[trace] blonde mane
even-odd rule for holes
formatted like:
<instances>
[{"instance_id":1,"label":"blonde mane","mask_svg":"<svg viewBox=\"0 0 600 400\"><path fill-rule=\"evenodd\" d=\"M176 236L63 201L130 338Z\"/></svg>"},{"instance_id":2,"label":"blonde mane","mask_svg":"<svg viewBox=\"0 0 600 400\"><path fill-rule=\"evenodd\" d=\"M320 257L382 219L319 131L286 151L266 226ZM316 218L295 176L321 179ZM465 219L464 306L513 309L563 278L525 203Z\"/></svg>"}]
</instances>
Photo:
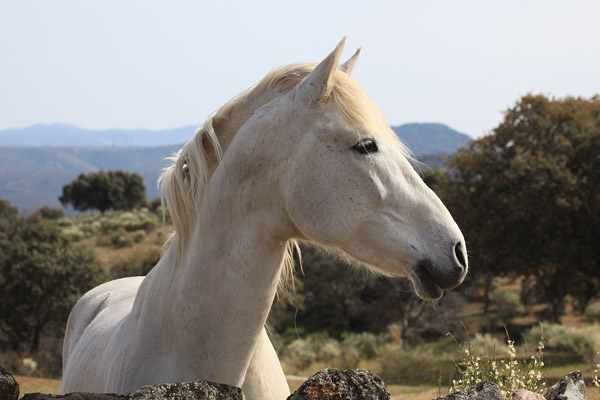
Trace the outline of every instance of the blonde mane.
<instances>
[{"instance_id":1,"label":"blonde mane","mask_svg":"<svg viewBox=\"0 0 600 400\"><path fill-rule=\"evenodd\" d=\"M251 116L252 112L278 96L288 93L310 74L317 64L312 62L288 65L272 71L255 86L238 95L208 117L203 126L199 127L190 141L174 155L168 158L173 163L164 169L158 181L160 187L164 218L165 204L175 229L163 245L163 255L170 246L175 246L175 266L184 257L201 206L204 200L205 188L227 147L243 123ZM338 71L336 75L336 83L328 99L336 105L341 117L347 125L373 129L393 136L406 158L413 159L407 148L400 142L389 128L377 107L366 95L361 85L344 72ZM300 251L297 241L291 239L287 245L281 284L294 274L294 250L300 259Z\"/></svg>"}]
</instances>

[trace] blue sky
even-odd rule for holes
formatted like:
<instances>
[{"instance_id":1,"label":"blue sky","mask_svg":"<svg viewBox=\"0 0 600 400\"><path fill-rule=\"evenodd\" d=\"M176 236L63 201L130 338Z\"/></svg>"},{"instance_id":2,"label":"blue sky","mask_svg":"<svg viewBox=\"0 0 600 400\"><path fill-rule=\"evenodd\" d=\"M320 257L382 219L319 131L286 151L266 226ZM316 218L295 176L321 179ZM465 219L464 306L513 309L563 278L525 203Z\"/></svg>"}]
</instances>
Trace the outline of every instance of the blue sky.
<instances>
[{"instance_id":1,"label":"blue sky","mask_svg":"<svg viewBox=\"0 0 600 400\"><path fill-rule=\"evenodd\" d=\"M318 61L327 55L343 36L347 36L346 58L360 46L364 49L353 74L359 80L392 125L413 122L440 122L476 137L487 133L502 120L502 112L522 95L531 92L560 97L568 95L589 97L600 92L600 1L505 0L501 1L352 1L201 1L107 0L90 2L82 0L0 0L0 129L55 122L70 123L86 128L144 128L159 129L202 123L207 115L238 93L259 81L270 69L293 62Z\"/></svg>"}]
</instances>

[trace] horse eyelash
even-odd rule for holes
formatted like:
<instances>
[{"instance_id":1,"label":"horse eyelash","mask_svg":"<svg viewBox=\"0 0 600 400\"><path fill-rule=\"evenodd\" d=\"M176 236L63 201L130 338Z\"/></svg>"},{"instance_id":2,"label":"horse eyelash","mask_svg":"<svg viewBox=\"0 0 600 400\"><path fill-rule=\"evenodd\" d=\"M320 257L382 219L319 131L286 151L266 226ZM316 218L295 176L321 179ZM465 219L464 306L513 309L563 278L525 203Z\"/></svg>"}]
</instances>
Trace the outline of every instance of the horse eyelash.
<instances>
[{"instance_id":1,"label":"horse eyelash","mask_svg":"<svg viewBox=\"0 0 600 400\"><path fill-rule=\"evenodd\" d=\"M353 149L359 153L365 155L374 153L378 152L378 147L376 143L373 139L369 138L364 138L366 139L362 139L351 148Z\"/></svg>"}]
</instances>

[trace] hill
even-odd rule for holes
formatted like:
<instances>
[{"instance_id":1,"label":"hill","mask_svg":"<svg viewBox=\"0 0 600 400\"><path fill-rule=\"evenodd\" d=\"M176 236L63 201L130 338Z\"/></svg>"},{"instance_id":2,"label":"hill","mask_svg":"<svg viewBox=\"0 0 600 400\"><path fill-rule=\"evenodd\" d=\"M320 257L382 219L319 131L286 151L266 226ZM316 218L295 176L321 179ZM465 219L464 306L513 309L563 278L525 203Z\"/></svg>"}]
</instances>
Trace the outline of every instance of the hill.
<instances>
[{"instance_id":1,"label":"hill","mask_svg":"<svg viewBox=\"0 0 600 400\"><path fill-rule=\"evenodd\" d=\"M453 153L460 147L466 145L472 138L465 134L454 130L445 125L437 123L411 123L398 126L393 126L392 129L396 134L413 152L417 156L423 155L440 154L448 155Z\"/></svg>"},{"instance_id":2,"label":"hill","mask_svg":"<svg viewBox=\"0 0 600 400\"><path fill-rule=\"evenodd\" d=\"M192 126L161 130L147 130L142 129L134 130L113 129L105 130L90 130L67 124L38 124L27 127L0 130L0 147L107 147L111 146L122 147L148 147L165 146L184 143L191 138L196 128ZM451 154L458 148L466 144L471 138L467 135L456 131L443 124L435 123L413 123L391 127L397 135L416 155L427 154Z\"/></svg>"},{"instance_id":3,"label":"hill","mask_svg":"<svg viewBox=\"0 0 600 400\"><path fill-rule=\"evenodd\" d=\"M46 146L61 147L98 147L115 146L150 147L163 146L187 142L192 136L197 126L188 126L170 129L158 130L139 129L129 130L120 129L94 130L85 129L68 124L38 124L27 127L8 129L0 131L0 146L21 147L42 147Z\"/></svg>"},{"instance_id":4,"label":"hill","mask_svg":"<svg viewBox=\"0 0 600 400\"><path fill-rule=\"evenodd\" d=\"M120 169L140 174L144 179L148 199L152 199L158 196L156 181L161 171L166 165L165 158L173 154L194 134L194 126L161 131L139 130L119 130L93 131L62 124L52 124L0 131L0 197L8 200L26 215L44 206L61 207L58 198L62 191L62 186L74 180L79 174L95 171ZM443 166L443 155L449 155L471 138L440 124L408 124L391 127L421 160L432 167Z\"/></svg>"},{"instance_id":5,"label":"hill","mask_svg":"<svg viewBox=\"0 0 600 400\"><path fill-rule=\"evenodd\" d=\"M28 214L45 205L53 207L61 207L58 197L62 192L62 186L74 180L79 174L95 171L120 169L140 174L143 178L148 199L152 199L158 196L156 181L161 171L167 164L164 159L178 150L181 145L154 147L88 147L84 148L70 147L25 147L0 147L0 197L8 200L20 209L21 213Z\"/></svg>"}]
</instances>

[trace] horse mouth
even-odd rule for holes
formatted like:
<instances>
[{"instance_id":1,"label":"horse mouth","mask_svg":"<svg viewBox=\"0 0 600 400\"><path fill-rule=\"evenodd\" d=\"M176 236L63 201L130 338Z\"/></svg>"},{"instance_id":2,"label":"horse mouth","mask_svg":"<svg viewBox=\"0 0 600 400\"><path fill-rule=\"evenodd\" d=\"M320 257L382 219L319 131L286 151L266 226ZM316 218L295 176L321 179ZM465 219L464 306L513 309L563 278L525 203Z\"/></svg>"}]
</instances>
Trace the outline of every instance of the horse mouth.
<instances>
[{"instance_id":1,"label":"horse mouth","mask_svg":"<svg viewBox=\"0 0 600 400\"><path fill-rule=\"evenodd\" d=\"M439 286L434 278L425 265L419 265L413 269L409 276L411 280L417 296L423 300L430 301L438 300L442 298L444 290Z\"/></svg>"}]
</instances>

